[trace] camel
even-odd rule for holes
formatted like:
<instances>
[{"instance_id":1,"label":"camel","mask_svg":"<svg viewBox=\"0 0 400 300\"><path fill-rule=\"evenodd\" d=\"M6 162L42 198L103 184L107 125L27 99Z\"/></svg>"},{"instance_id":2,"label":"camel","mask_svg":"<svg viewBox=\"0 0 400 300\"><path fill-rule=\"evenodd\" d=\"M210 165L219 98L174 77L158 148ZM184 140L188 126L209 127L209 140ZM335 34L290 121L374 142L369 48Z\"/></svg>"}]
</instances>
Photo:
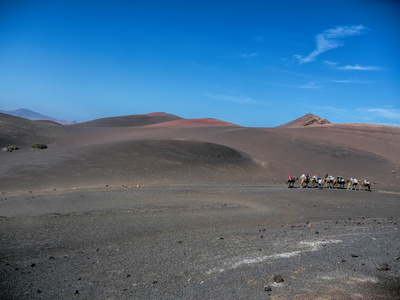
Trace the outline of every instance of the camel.
<instances>
[{"instance_id":1,"label":"camel","mask_svg":"<svg viewBox=\"0 0 400 300\"><path fill-rule=\"evenodd\" d=\"M294 187L294 184L298 179L299 178L295 178L294 176L290 176L286 179L285 186L286 188L293 187Z\"/></svg>"},{"instance_id":2,"label":"camel","mask_svg":"<svg viewBox=\"0 0 400 300\"><path fill-rule=\"evenodd\" d=\"M314 176L311 180L311 187L314 187L312 188L319 186L319 178L315 177Z\"/></svg>"},{"instance_id":3,"label":"camel","mask_svg":"<svg viewBox=\"0 0 400 300\"><path fill-rule=\"evenodd\" d=\"M362 190L366 191L364 190L371 191L371 185L372 185L368 180L364 180L360 183L359 190L364 189Z\"/></svg>"},{"instance_id":4,"label":"camel","mask_svg":"<svg viewBox=\"0 0 400 300\"><path fill-rule=\"evenodd\" d=\"M353 179L352 177L348 182L348 188L346 189L357 190L358 182L359 181L355 178Z\"/></svg>"},{"instance_id":5,"label":"camel","mask_svg":"<svg viewBox=\"0 0 400 300\"><path fill-rule=\"evenodd\" d=\"M310 182L310 178L308 174L306 175L303 174L300 178L301 180L300 184L300 188L307 187L308 187L308 185Z\"/></svg>"},{"instance_id":6,"label":"camel","mask_svg":"<svg viewBox=\"0 0 400 300\"><path fill-rule=\"evenodd\" d=\"M333 188L334 179L333 176L326 176L324 180L324 185L325 183L326 188Z\"/></svg>"},{"instance_id":7,"label":"camel","mask_svg":"<svg viewBox=\"0 0 400 300\"><path fill-rule=\"evenodd\" d=\"M333 181L333 187L342 188L344 188L346 181L341 177L339 177Z\"/></svg>"}]
</instances>

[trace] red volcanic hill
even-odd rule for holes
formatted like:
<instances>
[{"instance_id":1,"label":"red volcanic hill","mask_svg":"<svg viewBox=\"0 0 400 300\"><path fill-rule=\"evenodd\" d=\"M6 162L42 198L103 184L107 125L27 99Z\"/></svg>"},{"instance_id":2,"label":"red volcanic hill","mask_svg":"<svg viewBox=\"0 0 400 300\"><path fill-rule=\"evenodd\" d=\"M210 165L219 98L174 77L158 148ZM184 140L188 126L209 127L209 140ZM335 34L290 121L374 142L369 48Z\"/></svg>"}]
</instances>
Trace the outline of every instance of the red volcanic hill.
<instances>
[{"instance_id":1,"label":"red volcanic hill","mask_svg":"<svg viewBox=\"0 0 400 300\"><path fill-rule=\"evenodd\" d=\"M149 125L146 127L195 127L216 126L240 126L235 124L216 119L210 118L201 118L197 119L184 119L176 120L160 123Z\"/></svg>"},{"instance_id":2,"label":"red volcanic hill","mask_svg":"<svg viewBox=\"0 0 400 300\"><path fill-rule=\"evenodd\" d=\"M181 120L182 118L175 115L170 114L162 112L156 112L152 113L135 115L131 115L112 117L102 118L76 124L73 126L82 127L130 127L145 126L160 123L176 120Z\"/></svg>"},{"instance_id":3,"label":"red volcanic hill","mask_svg":"<svg viewBox=\"0 0 400 300\"><path fill-rule=\"evenodd\" d=\"M292 128L295 127L301 127L310 126L321 125L332 124L331 122L325 119L323 119L313 114L309 113L308 114L289 122L276 127Z\"/></svg>"},{"instance_id":4,"label":"red volcanic hill","mask_svg":"<svg viewBox=\"0 0 400 300\"><path fill-rule=\"evenodd\" d=\"M130 115L97 119L73 125L76 127L140 127L144 126L149 127L197 127L220 126L240 126L235 124L212 118L206 118L186 119L170 114L162 112L157 112L153 113L136 115Z\"/></svg>"}]
</instances>

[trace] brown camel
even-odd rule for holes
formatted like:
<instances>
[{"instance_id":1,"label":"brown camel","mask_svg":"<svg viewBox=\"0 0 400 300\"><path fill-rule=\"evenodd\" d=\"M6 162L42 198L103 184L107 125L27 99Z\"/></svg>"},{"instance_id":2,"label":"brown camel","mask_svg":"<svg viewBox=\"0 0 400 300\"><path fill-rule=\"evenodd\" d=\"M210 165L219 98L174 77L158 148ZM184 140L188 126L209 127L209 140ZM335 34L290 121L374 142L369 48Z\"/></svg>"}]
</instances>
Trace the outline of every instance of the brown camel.
<instances>
[{"instance_id":1,"label":"brown camel","mask_svg":"<svg viewBox=\"0 0 400 300\"><path fill-rule=\"evenodd\" d=\"M358 182L359 181L355 178L353 179L352 177L348 182L348 188L346 189L357 190Z\"/></svg>"},{"instance_id":2,"label":"brown camel","mask_svg":"<svg viewBox=\"0 0 400 300\"><path fill-rule=\"evenodd\" d=\"M334 180L329 176L324 179L324 184L326 188L333 188L333 184Z\"/></svg>"},{"instance_id":3,"label":"brown camel","mask_svg":"<svg viewBox=\"0 0 400 300\"><path fill-rule=\"evenodd\" d=\"M345 188L345 185L346 181L342 178L340 177L336 179L333 182L333 187L341 188Z\"/></svg>"},{"instance_id":4,"label":"brown camel","mask_svg":"<svg viewBox=\"0 0 400 300\"><path fill-rule=\"evenodd\" d=\"M360 183L359 190L363 189L361 190L367 191L371 191L371 185L372 185L368 180L364 180ZM373 183L376 184L376 182Z\"/></svg>"},{"instance_id":5,"label":"brown camel","mask_svg":"<svg viewBox=\"0 0 400 300\"><path fill-rule=\"evenodd\" d=\"M289 176L286 180L285 183L285 187L287 187L285 188L294 187L294 183L299 179L293 176Z\"/></svg>"},{"instance_id":6,"label":"brown camel","mask_svg":"<svg viewBox=\"0 0 400 300\"><path fill-rule=\"evenodd\" d=\"M312 188L319 186L318 178L313 177L311 180L311 187L314 187Z\"/></svg>"},{"instance_id":7,"label":"brown camel","mask_svg":"<svg viewBox=\"0 0 400 300\"><path fill-rule=\"evenodd\" d=\"M307 187L308 187L308 185L310 182L310 178L304 175L301 176L300 188Z\"/></svg>"}]
</instances>

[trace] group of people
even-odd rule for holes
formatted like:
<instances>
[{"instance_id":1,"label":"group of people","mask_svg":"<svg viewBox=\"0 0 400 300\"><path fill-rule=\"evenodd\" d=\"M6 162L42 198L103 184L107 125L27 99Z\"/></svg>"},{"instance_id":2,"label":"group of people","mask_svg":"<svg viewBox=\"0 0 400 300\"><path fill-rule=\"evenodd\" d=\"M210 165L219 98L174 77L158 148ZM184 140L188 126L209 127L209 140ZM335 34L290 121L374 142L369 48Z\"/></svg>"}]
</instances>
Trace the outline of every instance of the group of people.
<instances>
[{"instance_id":1,"label":"group of people","mask_svg":"<svg viewBox=\"0 0 400 300\"><path fill-rule=\"evenodd\" d=\"M319 187L321 187L323 183L327 182L329 181L333 183L335 179L332 175L326 174L324 178L324 180L314 174L311 178L308 172L307 174L302 174L300 178L301 179L306 179L304 180L308 182L310 181L318 183ZM352 185L357 185L359 182L359 180L355 178L351 178L348 182ZM341 176L336 177L337 183L343 184L347 181ZM367 179L362 179L362 181L361 181L365 186L369 186L370 184L369 180ZM287 181L294 180L295 182L295 177L288 174L287 177Z\"/></svg>"},{"instance_id":2,"label":"group of people","mask_svg":"<svg viewBox=\"0 0 400 300\"><path fill-rule=\"evenodd\" d=\"M355 178L350 178L350 182L354 184L358 184L359 181ZM360 182L364 183L364 185L370 185L370 183L368 179L364 179Z\"/></svg>"}]
</instances>

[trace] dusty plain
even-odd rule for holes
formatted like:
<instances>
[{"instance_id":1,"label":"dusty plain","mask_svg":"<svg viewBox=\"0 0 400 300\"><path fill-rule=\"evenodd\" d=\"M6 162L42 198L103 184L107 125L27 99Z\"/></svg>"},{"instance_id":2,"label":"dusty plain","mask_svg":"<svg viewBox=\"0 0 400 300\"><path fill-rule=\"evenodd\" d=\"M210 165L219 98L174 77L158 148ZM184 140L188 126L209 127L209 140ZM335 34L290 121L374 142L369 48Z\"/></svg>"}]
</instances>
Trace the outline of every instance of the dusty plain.
<instances>
[{"instance_id":1,"label":"dusty plain","mask_svg":"<svg viewBox=\"0 0 400 300\"><path fill-rule=\"evenodd\" d=\"M352 124L337 124L299 128L246 128L212 119L186 120L171 115L157 114L108 119L67 126L31 121L0 114L0 146L19 145L21 150L0 153L0 299L400 299L400 192L398 170L400 159L400 131L398 127ZM283 188L283 181L289 173L298 177L303 173L364 178L376 183L370 192L341 189ZM48 144L48 149L36 150L29 148L34 141Z\"/></svg>"}]
</instances>

